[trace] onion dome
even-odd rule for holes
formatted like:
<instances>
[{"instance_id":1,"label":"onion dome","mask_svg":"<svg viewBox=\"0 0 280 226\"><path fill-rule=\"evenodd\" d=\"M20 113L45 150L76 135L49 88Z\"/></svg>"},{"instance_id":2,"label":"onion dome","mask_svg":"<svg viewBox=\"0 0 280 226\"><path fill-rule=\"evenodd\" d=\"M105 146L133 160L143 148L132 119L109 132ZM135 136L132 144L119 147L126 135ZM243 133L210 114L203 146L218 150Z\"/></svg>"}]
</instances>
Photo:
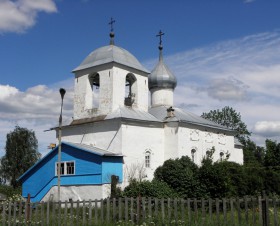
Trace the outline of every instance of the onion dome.
<instances>
[{"instance_id":1,"label":"onion dome","mask_svg":"<svg viewBox=\"0 0 280 226\"><path fill-rule=\"evenodd\" d=\"M155 68L152 71L148 78L149 80L149 88L150 90L154 88L168 88L175 89L175 88L177 84L177 80L176 78L166 65L163 60L163 56L162 52L163 48L161 41L161 35L163 35L164 34L160 31L159 35L157 36L160 36L160 40L159 51L160 51L159 56L159 61Z\"/></svg>"}]
</instances>

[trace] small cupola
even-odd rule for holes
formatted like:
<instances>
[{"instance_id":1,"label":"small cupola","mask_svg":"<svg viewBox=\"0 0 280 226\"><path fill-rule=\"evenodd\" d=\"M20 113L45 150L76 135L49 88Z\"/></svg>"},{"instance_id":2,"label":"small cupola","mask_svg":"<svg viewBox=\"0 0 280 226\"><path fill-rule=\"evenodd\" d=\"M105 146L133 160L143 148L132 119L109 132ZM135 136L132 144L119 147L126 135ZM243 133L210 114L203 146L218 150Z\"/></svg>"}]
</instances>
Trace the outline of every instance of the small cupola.
<instances>
[{"instance_id":1,"label":"small cupola","mask_svg":"<svg viewBox=\"0 0 280 226\"><path fill-rule=\"evenodd\" d=\"M161 30L157 36L158 37L160 37L159 50L159 61L156 66L152 71L148 78L149 83L148 84L150 92L151 90L152 100L152 106L165 105L173 106L173 92L177 84L177 80L173 73L172 73L164 62L163 60L163 56L162 35L165 35L164 34Z\"/></svg>"}]
</instances>

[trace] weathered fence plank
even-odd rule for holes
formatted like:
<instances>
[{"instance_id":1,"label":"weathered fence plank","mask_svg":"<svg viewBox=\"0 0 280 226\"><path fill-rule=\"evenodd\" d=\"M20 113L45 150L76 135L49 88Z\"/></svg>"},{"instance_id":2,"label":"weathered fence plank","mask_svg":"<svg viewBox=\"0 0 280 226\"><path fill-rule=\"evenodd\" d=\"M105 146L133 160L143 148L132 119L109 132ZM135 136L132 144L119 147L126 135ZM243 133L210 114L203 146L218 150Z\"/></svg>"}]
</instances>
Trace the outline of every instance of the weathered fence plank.
<instances>
[{"instance_id":1,"label":"weathered fence plank","mask_svg":"<svg viewBox=\"0 0 280 226\"><path fill-rule=\"evenodd\" d=\"M185 205L184 207L185 203L185 200L183 199L181 199L181 220L183 223L184 225L185 219Z\"/></svg>"},{"instance_id":2,"label":"weathered fence plank","mask_svg":"<svg viewBox=\"0 0 280 226\"><path fill-rule=\"evenodd\" d=\"M174 203L174 213L175 221L177 224L178 220L178 209L177 204L177 200L175 197L174 201L173 205Z\"/></svg>"},{"instance_id":3,"label":"weathered fence plank","mask_svg":"<svg viewBox=\"0 0 280 226\"><path fill-rule=\"evenodd\" d=\"M131 222L134 222L134 218L133 207L133 197L131 197L130 202L130 214Z\"/></svg>"},{"instance_id":4,"label":"weathered fence plank","mask_svg":"<svg viewBox=\"0 0 280 226\"><path fill-rule=\"evenodd\" d=\"M144 197L142 197L142 220L145 220L146 218L146 198Z\"/></svg>"},{"instance_id":5,"label":"weathered fence plank","mask_svg":"<svg viewBox=\"0 0 280 226\"><path fill-rule=\"evenodd\" d=\"M172 222L171 221L171 209L170 198L167 199L167 204L168 218L168 223Z\"/></svg>"},{"instance_id":6,"label":"weathered fence plank","mask_svg":"<svg viewBox=\"0 0 280 226\"><path fill-rule=\"evenodd\" d=\"M148 197L148 213L149 217L153 218L152 217L152 206L151 197Z\"/></svg>"},{"instance_id":7,"label":"weathered fence plank","mask_svg":"<svg viewBox=\"0 0 280 226\"><path fill-rule=\"evenodd\" d=\"M259 208L258 206L259 212L259 225L262 225L263 224L262 213L262 199L260 195L258 198L258 202Z\"/></svg>"},{"instance_id":8,"label":"weathered fence plank","mask_svg":"<svg viewBox=\"0 0 280 226\"><path fill-rule=\"evenodd\" d=\"M233 198L230 198L230 205L231 219L232 224L235 225L234 214L234 202Z\"/></svg>"},{"instance_id":9,"label":"weathered fence plank","mask_svg":"<svg viewBox=\"0 0 280 226\"><path fill-rule=\"evenodd\" d=\"M245 221L247 225L249 221L248 210L248 200L247 196L244 197L244 201L245 215Z\"/></svg>"},{"instance_id":10,"label":"weathered fence plank","mask_svg":"<svg viewBox=\"0 0 280 226\"><path fill-rule=\"evenodd\" d=\"M224 224L227 224L227 202L226 198L224 198L222 199L223 213L223 220Z\"/></svg>"},{"instance_id":11,"label":"weathered fence plank","mask_svg":"<svg viewBox=\"0 0 280 226\"><path fill-rule=\"evenodd\" d=\"M187 205L188 217L188 222L190 226L191 223L191 211L190 200L188 197L187 201Z\"/></svg>"},{"instance_id":12,"label":"weathered fence plank","mask_svg":"<svg viewBox=\"0 0 280 226\"><path fill-rule=\"evenodd\" d=\"M162 219L163 221L165 217L164 206L164 198L162 198L161 201L161 208L162 212L161 210L162 214Z\"/></svg>"},{"instance_id":13,"label":"weathered fence plank","mask_svg":"<svg viewBox=\"0 0 280 226\"><path fill-rule=\"evenodd\" d=\"M122 198L118 198L118 220L121 221L122 219Z\"/></svg>"},{"instance_id":14,"label":"weathered fence plank","mask_svg":"<svg viewBox=\"0 0 280 226\"><path fill-rule=\"evenodd\" d=\"M125 220L127 223L128 219L128 199L129 198L125 197Z\"/></svg>"}]
</instances>

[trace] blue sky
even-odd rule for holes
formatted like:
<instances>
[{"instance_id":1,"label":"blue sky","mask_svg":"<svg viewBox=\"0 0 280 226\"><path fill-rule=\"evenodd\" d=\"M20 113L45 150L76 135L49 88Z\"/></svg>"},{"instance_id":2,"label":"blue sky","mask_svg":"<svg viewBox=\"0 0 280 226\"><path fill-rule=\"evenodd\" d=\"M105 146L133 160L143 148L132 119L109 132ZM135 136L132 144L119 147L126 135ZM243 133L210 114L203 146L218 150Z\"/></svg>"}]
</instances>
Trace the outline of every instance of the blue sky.
<instances>
[{"instance_id":1,"label":"blue sky","mask_svg":"<svg viewBox=\"0 0 280 226\"><path fill-rule=\"evenodd\" d=\"M44 130L56 125L59 113L59 96L58 89L62 86L67 89L65 104L65 124L72 118L73 79L72 70L93 50L109 43L109 24L110 16L115 18L115 43L131 52L147 69L152 69L158 57L158 40L155 36L161 28L165 34L163 40L165 61L178 79L178 85L175 91L175 104L197 114L229 105L241 113L243 119L253 133L253 139L260 145L264 143L265 138L279 140L280 126L279 108L280 94L280 0L235 0L143 1L138 1L54 0L0 0L0 65L1 69L0 84L0 155L4 154L5 136L17 124L35 130L39 141L40 152L44 153L48 144L55 141L54 132L45 133Z\"/></svg>"}]
</instances>

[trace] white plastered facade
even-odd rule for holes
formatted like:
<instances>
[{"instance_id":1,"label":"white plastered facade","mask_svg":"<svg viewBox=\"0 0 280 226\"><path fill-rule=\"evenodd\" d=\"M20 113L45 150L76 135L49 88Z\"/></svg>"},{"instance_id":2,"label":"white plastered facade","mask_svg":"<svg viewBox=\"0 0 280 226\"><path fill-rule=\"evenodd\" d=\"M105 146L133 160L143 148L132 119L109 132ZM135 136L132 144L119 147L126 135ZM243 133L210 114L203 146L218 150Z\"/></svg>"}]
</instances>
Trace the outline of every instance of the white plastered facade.
<instances>
[{"instance_id":1,"label":"white plastered facade","mask_svg":"<svg viewBox=\"0 0 280 226\"><path fill-rule=\"evenodd\" d=\"M221 129L215 129L205 125L197 125L185 123L178 121L166 121L158 119L150 114L148 107L149 106L148 99L149 92L148 85L148 73L133 68L128 66L112 62L76 71L75 71L74 115L72 124L62 127L62 141L91 145L96 147L123 155L123 182L121 186L124 187L128 185L128 181L132 177L151 180L157 167L161 166L166 160L189 156L195 163L199 165L206 152L213 147L215 147L214 160L219 160L221 157L220 153L230 154L229 160L243 164L243 154L242 147L235 148L234 139L234 133ZM160 105L173 106L173 95L174 89L154 89L151 93L151 107ZM126 91L126 81L128 75L132 75L134 80L131 86L133 101L128 107L125 103ZM99 74L99 93L98 100L93 101L93 87L89 76ZM127 108L134 111L136 115L146 114L144 118L120 114L114 117L107 117L122 108ZM108 196L103 190L102 186L96 186L96 192L104 198ZM94 106L95 101L99 102L98 106ZM79 188L73 190L84 192ZM70 186L65 191L71 190ZM176 117L176 110L174 113Z\"/></svg>"}]
</instances>

